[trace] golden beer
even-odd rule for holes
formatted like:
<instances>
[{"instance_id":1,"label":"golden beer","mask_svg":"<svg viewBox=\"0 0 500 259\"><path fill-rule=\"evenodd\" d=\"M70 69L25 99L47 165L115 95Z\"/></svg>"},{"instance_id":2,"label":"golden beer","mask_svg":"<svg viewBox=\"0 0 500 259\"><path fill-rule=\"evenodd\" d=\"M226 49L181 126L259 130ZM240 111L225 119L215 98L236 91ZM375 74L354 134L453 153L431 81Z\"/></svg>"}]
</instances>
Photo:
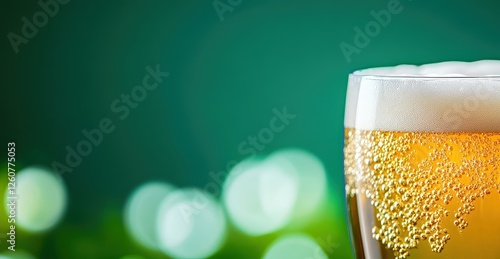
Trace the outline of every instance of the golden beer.
<instances>
[{"instance_id":1,"label":"golden beer","mask_svg":"<svg viewBox=\"0 0 500 259\"><path fill-rule=\"evenodd\" d=\"M369 235L380 243L382 258L420 258L432 258L437 252L444 258L499 258L500 212L500 133L443 133L370 131L346 129L345 136L345 169L349 206L358 208L358 213L370 213L371 219L357 224L368 224L371 228ZM359 215L351 215L355 221ZM361 236L359 225L357 234Z\"/></svg>"},{"instance_id":2,"label":"golden beer","mask_svg":"<svg viewBox=\"0 0 500 259\"><path fill-rule=\"evenodd\" d=\"M352 240L357 258L382 259L391 258L476 258L487 259L500 258L500 61L482 61L469 63L455 62L427 65L420 67L408 66L385 69L372 69L350 74L346 106L344 159L347 203L349 212ZM424 74L439 71L429 76Z\"/></svg>"}]
</instances>

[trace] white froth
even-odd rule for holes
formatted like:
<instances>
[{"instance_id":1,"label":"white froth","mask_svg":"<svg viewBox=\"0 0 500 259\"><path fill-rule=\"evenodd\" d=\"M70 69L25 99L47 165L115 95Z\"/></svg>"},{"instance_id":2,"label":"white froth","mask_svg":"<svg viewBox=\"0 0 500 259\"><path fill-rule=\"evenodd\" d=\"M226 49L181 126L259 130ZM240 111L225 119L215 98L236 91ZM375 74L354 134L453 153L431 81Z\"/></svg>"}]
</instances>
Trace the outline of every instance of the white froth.
<instances>
[{"instance_id":1,"label":"white froth","mask_svg":"<svg viewBox=\"0 0 500 259\"><path fill-rule=\"evenodd\" d=\"M350 75L347 96L345 123L345 127L368 130L417 131L450 132L500 132L500 61L485 60L473 62L445 62L420 66L404 65L388 68L375 68L358 71Z\"/></svg>"},{"instance_id":2,"label":"white froth","mask_svg":"<svg viewBox=\"0 0 500 259\"><path fill-rule=\"evenodd\" d=\"M393 67L383 67L366 69L354 72L353 74L363 76L369 75L376 76L391 76L436 77L479 77L492 76L490 77L500 76L500 61L496 60L480 60L482 61L468 62L463 62L453 61L427 64L419 66L413 65L400 65Z\"/></svg>"}]
</instances>

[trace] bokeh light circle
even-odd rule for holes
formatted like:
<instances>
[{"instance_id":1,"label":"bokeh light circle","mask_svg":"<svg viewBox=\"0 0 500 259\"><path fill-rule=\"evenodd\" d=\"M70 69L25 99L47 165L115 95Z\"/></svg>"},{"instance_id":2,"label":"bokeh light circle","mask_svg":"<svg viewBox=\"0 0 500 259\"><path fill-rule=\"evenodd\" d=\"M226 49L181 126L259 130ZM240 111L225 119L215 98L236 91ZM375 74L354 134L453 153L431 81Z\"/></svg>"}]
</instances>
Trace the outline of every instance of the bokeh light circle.
<instances>
[{"instance_id":1,"label":"bokeh light circle","mask_svg":"<svg viewBox=\"0 0 500 259\"><path fill-rule=\"evenodd\" d=\"M272 154L267 158L267 162L288 167L292 165L298 177L299 185L298 192L293 214L296 219L303 220L309 219L324 198L326 193L327 185L326 171L321 161L315 156L309 152L299 149L283 149Z\"/></svg>"},{"instance_id":2,"label":"bokeh light circle","mask_svg":"<svg viewBox=\"0 0 500 259\"><path fill-rule=\"evenodd\" d=\"M158 235L162 250L168 255L175 258L204 258L208 257L217 251L224 242L226 233L226 221L221 207L217 201L207 193L197 189L187 189L185 190L178 190L169 195L163 202L160 209L157 220L158 228L157 227Z\"/></svg>"},{"instance_id":3,"label":"bokeh light circle","mask_svg":"<svg viewBox=\"0 0 500 259\"><path fill-rule=\"evenodd\" d=\"M49 170L44 168L36 167L28 167L18 172L16 176L16 187L14 196L17 196L16 205L16 225L25 230L31 232L41 232L49 230L59 222L65 211L67 203L67 194L66 189L61 179ZM12 195L7 187L5 198L5 208L8 216L12 208L10 204Z\"/></svg>"},{"instance_id":4,"label":"bokeh light circle","mask_svg":"<svg viewBox=\"0 0 500 259\"><path fill-rule=\"evenodd\" d=\"M36 257L26 251L17 249L14 251L10 251L10 250L0 253L0 259L36 259Z\"/></svg>"},{"instance_id":5,"label":"bokeh light circle","mask_svg":"<svg viewBox=\"0 0 500 259\"><path fill-rule=\"evenodd\" d=\"M137 255L127 255L120 258L121 259L145 259L144 257Z\"/></svg>"},{"instance_id":6,"label":"bokeh light circle","mask_svg":"<svg viewBox=\"0 0 500 259\"><path fill-rule=\"evenodd\" d=\"M255 236L269 233L278 230L288 223L295 204L298 187L298 182L297 175L292 166L279 165L262 161L257 162L244 162L243 166L237 166L238 171L232 170L229 175L229 179L224 186L223 200L229 216L234 224L242 231L247 234Z\"/></svg>"},{"instance_id":7,"label":"bokeh light circle","mask_svg":"<svg viewBox=\"0 0 500 259\"><path fill-rule=\"evenodd\" d=\"M157 236L156 221L158 211L162 202L169 194L175 190L175 187L165 183L159 182L149 182L138 187L129 198L126 204L124 212L124 220L126 228L132 237L140 244L150 249L155 250L159 250L159 244Z\"/></svg>"},{"instance_id":8,"label":"bokeh light circle","mask_svg":"<svg viewBox=\"0 0 500 259\"><path fill-rule=\"evenodd\" d=\"M263 259L284 259L282 258L291 259L327 259L328 257L317 242L309 236L304 234L288 234L290 235L283 236L274 241L268 248L264 255Z\"/></svg>"}]
</instances>

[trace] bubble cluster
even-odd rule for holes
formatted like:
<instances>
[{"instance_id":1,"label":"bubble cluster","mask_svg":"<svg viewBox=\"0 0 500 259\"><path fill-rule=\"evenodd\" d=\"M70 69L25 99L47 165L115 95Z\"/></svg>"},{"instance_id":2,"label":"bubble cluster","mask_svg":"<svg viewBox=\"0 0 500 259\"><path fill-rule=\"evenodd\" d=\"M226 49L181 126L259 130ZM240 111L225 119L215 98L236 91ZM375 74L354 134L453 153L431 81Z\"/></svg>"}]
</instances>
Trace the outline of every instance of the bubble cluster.
<instances>
[{"instance_id":1,"label":"bubble cluster","mask_svg":"<svg viewBox=\"0 0 500 259\"><path fill-rule=\"evenodd\" d=\"M374 209L376 222L372 230L373 238L381 242L387 249L392 250L396 258L407 258L411 250L423 242L427 242L433 252L440 253L452 237L445 226L444 220L450 220L460 232L468 227L467 216L475 211L475 201L482 199L495 191L500 193L500 182L498 166L500 162L500 133L446 133L371 131L346 129L345 159L346 189L348 196L364 195L369 199Z\"/></svg>"}]
</instances>

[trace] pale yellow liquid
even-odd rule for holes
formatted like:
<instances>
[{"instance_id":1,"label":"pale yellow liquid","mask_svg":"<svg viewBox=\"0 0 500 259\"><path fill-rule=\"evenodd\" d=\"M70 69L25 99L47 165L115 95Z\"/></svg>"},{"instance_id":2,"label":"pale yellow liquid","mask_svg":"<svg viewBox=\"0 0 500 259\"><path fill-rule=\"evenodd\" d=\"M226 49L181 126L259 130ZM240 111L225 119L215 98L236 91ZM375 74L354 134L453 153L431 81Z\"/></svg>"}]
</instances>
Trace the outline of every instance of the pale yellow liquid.
<instances>
[{"instance_id":1,"label":"pale yellow liquid","mask_svg":"<svg viewBox=\"0 0 500 259\"><path fill-rule=\"evenodd\" d=\"M351 217L354 241L358 258L500 258L500 133L424 133L377 131L366 131L346 129L345 146L345 160L346 188Z\"/></svg>"}]
</instances>

